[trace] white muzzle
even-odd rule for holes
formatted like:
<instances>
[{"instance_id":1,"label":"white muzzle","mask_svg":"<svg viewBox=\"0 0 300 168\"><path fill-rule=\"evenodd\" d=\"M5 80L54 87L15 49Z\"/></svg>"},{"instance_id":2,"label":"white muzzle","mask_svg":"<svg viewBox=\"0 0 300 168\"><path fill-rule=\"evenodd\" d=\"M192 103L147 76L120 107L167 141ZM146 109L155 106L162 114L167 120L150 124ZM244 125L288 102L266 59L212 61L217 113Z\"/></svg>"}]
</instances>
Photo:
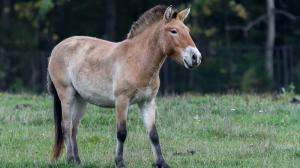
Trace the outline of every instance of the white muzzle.
<instances>
[{"instance_id":1,"label":"white muzzle","mask_svg":"<svg viewBox=\"0 0 300 168\"><path fill-rule=\"evenodd\" d=\"M195 47L194 47L189 46L185 48L185 51L184 49L182 56L183 54L183 59L184 65L186 68L191 69L196 67L200 65L202 56L201 55L201 54L197 48Z\"/></svg>"}]
</instances>

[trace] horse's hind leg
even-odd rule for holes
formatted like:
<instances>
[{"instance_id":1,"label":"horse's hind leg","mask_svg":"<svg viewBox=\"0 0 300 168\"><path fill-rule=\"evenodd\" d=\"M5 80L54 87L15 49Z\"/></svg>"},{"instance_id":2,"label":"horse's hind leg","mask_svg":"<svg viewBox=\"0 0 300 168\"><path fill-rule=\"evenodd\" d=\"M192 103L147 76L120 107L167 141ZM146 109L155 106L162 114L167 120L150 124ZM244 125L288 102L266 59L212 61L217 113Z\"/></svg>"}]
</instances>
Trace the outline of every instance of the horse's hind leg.
<instances>
[{"instance_id":1,"label":"horse's hind leg","mask_svg":"<svg viewBox=\"0 0 300 168\"><path fill-rule=\"evenodd\" d=\"M77 105L76 100L76 93L75 89L71 86L65 86L67 87L62 87L58 88L58 93L61 101L62 111L62 127L64 140L66 148L66 158L68 162L72 162L76 161L74 155L73 148L73 144L74 142L72 137L73 131L73 126L74 110L72 109L76 109L75 106Z\"/></svg>"},{"instance_id":2,"label":"horse's hind leg","mask_svg":"<svg viewBox=\"0 0 300 168\"><path fill-rule=\"evenodd\" d=\"M73 151L74 161L78 163L82 163L81 162L78 152L77 142L76 138L78 126L79 126L80 120L82 117L83 116L86 105L86 102L78 95L77 94L74 100L74 103L72 107L72 122L73 126L72 131L71 141L73 149Z\"/></svg>"}]
</instances>

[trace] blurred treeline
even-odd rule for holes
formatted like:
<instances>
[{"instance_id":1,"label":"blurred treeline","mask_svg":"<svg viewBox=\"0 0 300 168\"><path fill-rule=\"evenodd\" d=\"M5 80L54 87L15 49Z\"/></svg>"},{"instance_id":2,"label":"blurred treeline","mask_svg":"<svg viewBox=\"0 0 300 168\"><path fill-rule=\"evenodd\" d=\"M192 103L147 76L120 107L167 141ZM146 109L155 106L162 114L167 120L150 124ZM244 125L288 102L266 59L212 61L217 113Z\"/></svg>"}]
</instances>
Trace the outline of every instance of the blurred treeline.
<instances>
[{"instance_id":1,"label":"blurred treeline","mask_svg":"<svg viewBox=\"0 0 300 168\"><path fill-rule=\"evenodd\" d=\"M203 63L197 70L187 72L184 68L167 61L161 72L162 84L162 91L169 92L198 91L205 92L222 92L230 90L236 90L248 92L254 91L258 92L273 91L282 87L286 87L292 83L297 89L300 83L300 17L300 0L211 0L175 0L171 1L145 0L119 0L90 0L86 1L78 0L0 0L0 7L1 11L0 26L0 91L31 91L40 92L44 90L47 61L51 49L60 41L67 37L75 35L87 35L114 41L119 41L125 38L133 22L146 10L158 4L172 5L179 9L191 6L191 14L186 23L191 29L191 33L204 58Z\"/></svg>"}]
</instances>

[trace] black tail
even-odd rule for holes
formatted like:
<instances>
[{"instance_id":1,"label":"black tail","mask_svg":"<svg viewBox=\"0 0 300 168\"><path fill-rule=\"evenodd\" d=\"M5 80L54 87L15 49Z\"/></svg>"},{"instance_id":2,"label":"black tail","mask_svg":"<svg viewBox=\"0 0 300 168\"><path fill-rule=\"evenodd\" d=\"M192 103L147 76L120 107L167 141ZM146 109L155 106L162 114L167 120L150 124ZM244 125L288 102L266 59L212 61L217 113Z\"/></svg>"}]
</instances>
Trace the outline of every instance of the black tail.
<instances>
[{"instance_id":1,"label":"black tail","mask_svg":"<svg viewBox=\"0 0 300 168\"><path fill-rule=\"evenodd\" d=\"M60 155L63 148L63 141L64 143L63 135L62 124L61 126L62 120L62 111L61 102L59 98L55 87L49 75L49 73L47 77L48 83L48 89L49 93L53 96L54 108L54 116L55 132L54 143L51 156L51 160L57 160Z\"/></svg>"}]
</instances>

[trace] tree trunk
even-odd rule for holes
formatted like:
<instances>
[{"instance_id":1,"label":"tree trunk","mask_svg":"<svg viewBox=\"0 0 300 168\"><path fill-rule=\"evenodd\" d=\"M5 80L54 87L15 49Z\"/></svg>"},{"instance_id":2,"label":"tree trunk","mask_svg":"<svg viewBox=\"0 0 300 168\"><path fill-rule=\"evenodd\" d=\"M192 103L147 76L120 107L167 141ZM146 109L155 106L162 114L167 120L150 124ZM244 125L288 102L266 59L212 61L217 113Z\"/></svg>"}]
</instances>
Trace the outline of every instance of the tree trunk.
<instances>
[{"instance_id":1,"label":"tree trunk","mask_svg":"<svg viewBox=\"0 0 300 168\"><path fill-rule=\"evenodd\" d=\"M14 2L10 0L3 0L1 1L0 2L0 8L2 5L1 13L1 17L0 30L1 28L0 37L1 35L0 42L0 47L1 53L0 57L2 57L0 71L5 75L0 79L1 81L0 89L3 90L7 90L14 79L12 69L13 69L12 64L13 58L5 56L5 52L4 48L8 47L10 44L11 46L9 38L11 26L11 15L12 9L11 7Z\"/></svg>"},{"instance_id":2,"label":"tree trunk","mask_svg":"<svg viewBox=\"0 0 300 168\"><path fill-rule=\"evenodd\" d=\"M107 13L106 20L106 34L107 40L113 40L111 41L115 40L115 33L116 29L115 31L116 15L116 9L115 0L106 0L107 10L106 8Z\"/></svg>"},{"instance_id":3,"label":"tree trunk","mask_svg":"<svg viewBox=\"0 0 300 168\"><path fill-rule=\"evenodd\" d=\"M11 8L11 4L10 0L2 0L2 14L1 12L2 18L2 34L1 32L2 40L3 40L2 42L3 44L1 45L8 43L8 36L10 28L10 16Z\"/></svg>"},{"instance_id":4,"label":"tree trunk","mask_svg":"<svg viewBox=\"0 0 300 168\"><path fill-rule=\"evenodd\" d=\"M275 19L275 7L274 0L266 0L267 5L267 32L265 54L265 67L267 74L268 79L272 82L273 82L274 78L273 59L273 55L276 32L275 27L276 26Z\"/></svg>"}]
</instances>

